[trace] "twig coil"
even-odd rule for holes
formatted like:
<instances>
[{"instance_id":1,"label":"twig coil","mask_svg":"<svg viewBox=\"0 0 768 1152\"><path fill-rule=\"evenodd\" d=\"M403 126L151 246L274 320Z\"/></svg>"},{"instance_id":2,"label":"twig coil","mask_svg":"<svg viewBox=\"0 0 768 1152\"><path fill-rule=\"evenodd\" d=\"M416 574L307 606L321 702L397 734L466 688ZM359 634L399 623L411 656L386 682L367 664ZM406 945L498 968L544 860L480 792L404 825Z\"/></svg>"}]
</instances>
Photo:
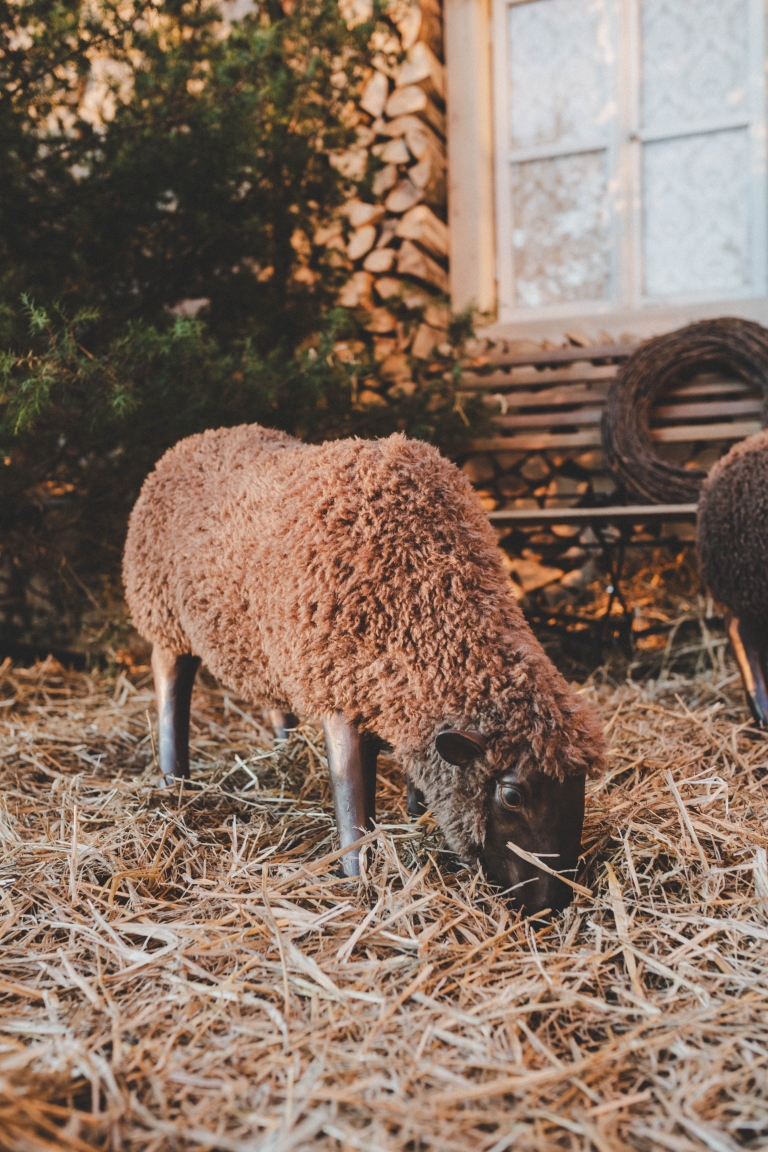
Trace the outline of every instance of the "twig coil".
<instances>
[{"instance_id":1,"label":"twig coil","mask_svg":"<svg viewBox=\"0 0 768 1152\"><path fill-rule=\"evenodd\" d=\"M658 398L700 373L717 371L761 389L766 399L762 415L762 424L768 423L768 330L755 322L726 317L692 324L644 343L622 366L609 393L602 421L602 443L608 467L628 488L653 503L695 503L707 472L698 468L684 468L660 458L654 451L649 428L651 409Z\"/></svg>"}]
</instances>

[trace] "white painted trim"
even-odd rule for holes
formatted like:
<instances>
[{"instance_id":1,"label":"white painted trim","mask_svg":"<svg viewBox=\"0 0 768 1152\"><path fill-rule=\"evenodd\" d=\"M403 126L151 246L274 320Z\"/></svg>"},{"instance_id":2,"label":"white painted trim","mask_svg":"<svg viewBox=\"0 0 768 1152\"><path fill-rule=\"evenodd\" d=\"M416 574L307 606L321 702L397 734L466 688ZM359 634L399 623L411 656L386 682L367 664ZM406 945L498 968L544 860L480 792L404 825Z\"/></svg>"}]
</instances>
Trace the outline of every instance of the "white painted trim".
<instances>
[{"instance_id":1,"label":"white painted trim","mask_svg":"<svg viewBox=\"0 0 768 1152\"><path fill-rule=\"evenodd\" d=\"M457 312L472 304L482 312L492 312L496 307L494 183L493 160L494 147L492 119L489 0L445 0L443 12L447 91L448 217L450 237L450 287L452 306Z\"/></svg>"},{"instance_id":2,"label":"white painted trim","mask_svg":"<svg viewBox=\"0 0 768 1152\"><path fill-rule=\"evenodd\" d=\"M608 303L615 308L620 298L622 268L621 263L625 224L617 209L623 191L619 179L624 151L624 127L622 118L620 64L618 59L614 64L610 76L610 90L615 111L608 135L606 158L607 196L610 206L610 232L612 236L610 255L610 279L608 299L599 303ZM621 0L611 0L608 15L614 43L622 43L621 13Z\"/></svg>"},{"instance_id":3,"label":"white painted trim","mask_svg":"<svg viewBox=\"0 0 768 1152\"><path fill-rule=\"evenodd\" d=\"M751 155L751 248L753 263L752 276L758 292L768 295L768 176L767 172L768 156L768 116L766 82L766 24L768 20L768 8L765 0L750 0L749 21L750 43L750 82L749 95Z\"/></svg>"},{"instance_id":4,"label":"white painted trim","mask_svg":"<svg viewBox=\"0 0 768 1152\"><path fill-rule=\"evenodd\" d=\"M558 315L529 317L511 322L497 322L480 328L477 335L495 340L506 339L518 339L562 341L564 332L571 329L579 329L599 343L598 334L603 329L617 340L624 334L631 334L634 339L644 339L670 331L699 320L730 316L756 321L768 327L768 297L759 297L691 302L687 304L674 303L666 306L655 301L654 306L621 308L611 307L589 313L562 312Z\"/></svg>"},{"instance_id":5,"label":"white painted trim","mask_svg":"<svg viewBox=\"0 0 768 1152\"><path fill-rule=\"evenodd\" d=\"M743 116L723 118L718 121L704 121L694 124L672 126L663 130L640 130L637 134L642 143L654 142L680 138L697 135L702 135L750 127L750 116Z\"/></svg>"},{"instance_id":6,"label":"white painted trim","mask_svg":"<svg viewBox=\"0 0 768 1152\"><path fill-rule=\"evenodd\" d=\"M511 249L513 228L511 181L509 177L509 148L511 137L509 118L509 95L508 78L509 74L508 41L508 6L493 0L492 11L492 27L493 111L496 146L495 157L495 203L497 224L495 239L497 294L497 314L501 320L514 310L514 289L512 253ZM506 220L508 227L503 226Z\"/></svg>"},{"instance_id":7,"label":"white painted trim","mask_svg":"<svg viewBox=\"0 0 768 1152\"><path fill-rule=\"evenodd\" d=\"M643 293L644 274L643 253L642 162L640 87L641 83L641 43L640 0L627 0L625 6L624 47L623 64L627 89L626 104L627 121L625 121L627 133L624 170L622 174L627 181L624 187L629 206L624 252L626 293L622 298L633 309L640 309Z\"/></svg>"},{"instance_id":8,"label":"white painted trim","mask_svg":"<svg viewBox=\"0 0 768 1152\"><path fill-rule=\"evenodd\" d=\"M620 247L618 251L619 271L617 278L617 300L629 302L635 308L640 297L641 272L634 254L639 251L642 227L641 206L639 194L640 158L639 128L640 124L639 93L639 0L628 0L620 6L620 41L625 49L619 62L620 112L619 133L627 136L622 141L616 174L620 187L621 209L617 211L621 232Z\"/></svg>"},{"instance_id":9,"label":"white painted trim","mask_svg":"<svg viewBox=\"0 0 768 1152\"><path fill-rule=\"evenodd\" d=\"M557 146L550 144L532 146L524 148L514 148L508 153L507 158L508 163L522 163L533 160L554 158L555 156L574 155L606 150L606 139L603 135L586 141L582 140L577 143L570 144L567 140L558 142Z\"/></svg>"}]
</instances>

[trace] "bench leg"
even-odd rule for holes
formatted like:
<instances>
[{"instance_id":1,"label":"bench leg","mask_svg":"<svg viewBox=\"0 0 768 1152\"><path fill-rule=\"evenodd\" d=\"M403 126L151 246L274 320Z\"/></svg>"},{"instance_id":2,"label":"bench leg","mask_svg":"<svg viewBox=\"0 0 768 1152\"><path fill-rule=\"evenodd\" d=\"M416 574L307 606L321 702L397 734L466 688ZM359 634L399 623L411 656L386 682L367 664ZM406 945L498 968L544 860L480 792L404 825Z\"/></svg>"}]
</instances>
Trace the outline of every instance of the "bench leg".
<instances>
[{"instance_id":1,"label":"bench leg","mask_svg":"<svg viewBox=\"0 0 768 1152\"><path fill-rule=\"evenodd\" d=\"M152 654L152 666L154 677L158 715L159 764L162 777L166 783L173 783L176 779L189 777L189 725L192 690L200 659L190 654L174 655L154 644Z\"/></svg>"},{"instance_id":2,"label":"bench leg","mask_svg":"<svg viewBox=\"0 0 768 1152\"><path fill-rule=\"evenodd\" d=\"M768 727L768 689L765 678L766 637L764 629L756 623L727 614L726 620L729 637L739 666L752 714L757 725L764 728Z\"/></svg>"},{"instance_id":3,"label":"bench leg","mask_svg":"<svg viewBox=\"0 0 768 1152\"><path fill-rule=\"evenodd\" d=\"M332 794L341 848L353 843L372 827L375 818L376 765L380 742L376 737L361 732L353 725L347 723L339 712L325 718L324 725ZM342 857L342 868L345 875L356 876L360 874L359 850L355 850Z\"/></svg>"},{"instance_id":4,"label":"bench leg","mask_svg":"<svg viewBox=\"0 0 768 1152\"><path fill-rule=\"evenodd\" d=\"M613 643L614 630L618 629L618 644L628 658L632 657L632 646L631 631L632 616L625 599L621 586L626 555L626 547L631 535L631 530L622 523L620 527L620 538L616 541L608 541L601 525L593 523L592 527L600 542L604 560L608 569L610 583L607 588L609 599L607 607L601 618L600 629L600 637L601 659L603 656L606 639L606 634L610 635ZM620 604L622 611L621 617L613 616L612 611L615 601Z\"/></svg>"},{"instance_id":5,"label":"bench leg","mask_svg":"<svg viewBox=\"0 0 768 1152\"><path fill-rule=\"evenodd\" d=\"M277 740L287 740L290 731L298 728L298 718L291 712L287 712L277 708L269 709L269 721Z\"/></svg>"}]
</instances>

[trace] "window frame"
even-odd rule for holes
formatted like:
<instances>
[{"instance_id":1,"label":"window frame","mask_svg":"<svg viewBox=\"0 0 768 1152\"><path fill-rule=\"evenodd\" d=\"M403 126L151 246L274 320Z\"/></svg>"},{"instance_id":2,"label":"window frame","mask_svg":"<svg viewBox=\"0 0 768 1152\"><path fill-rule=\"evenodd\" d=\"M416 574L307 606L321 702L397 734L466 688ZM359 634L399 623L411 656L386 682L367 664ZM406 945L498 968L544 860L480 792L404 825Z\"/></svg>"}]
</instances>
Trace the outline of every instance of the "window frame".
<instances>
[{"instance_id":1,"label":"window frame","mask_svg":"<svg viewBox=\"0 0 768 1152\"><path fill-rule=\"evenodd\" d=\"M766 32L768 0L747 0L749 28L749 67L747 107L744 114L717 125L703 124L659 134L642 131L640 120L641 43L640 0L609 0L618 48L612 86L618 110L606 141L592 148L549 147L514 151L510 146L509 95L508 13L512 7L544 0L491 0L490 25L494 149L495 247L498 323L513 326L550 321L595 320L608 323L611 316L645 315L651 312L687 310L689 315L701 310L705 315L739 301L768 306L768 182L766 178ZM642 176L643 144L658 139L697 135L746 125L750 144L749 206L752 268L750 288L728 293L702 293L688 296L650 297L644 294ZM544 157L597 150L605 148L611 201L611 294L602 300L565 302L534 307L519 307L515 302L512 236L514 227L511 165L539 153Z\"/></svg>"}]
</instances>

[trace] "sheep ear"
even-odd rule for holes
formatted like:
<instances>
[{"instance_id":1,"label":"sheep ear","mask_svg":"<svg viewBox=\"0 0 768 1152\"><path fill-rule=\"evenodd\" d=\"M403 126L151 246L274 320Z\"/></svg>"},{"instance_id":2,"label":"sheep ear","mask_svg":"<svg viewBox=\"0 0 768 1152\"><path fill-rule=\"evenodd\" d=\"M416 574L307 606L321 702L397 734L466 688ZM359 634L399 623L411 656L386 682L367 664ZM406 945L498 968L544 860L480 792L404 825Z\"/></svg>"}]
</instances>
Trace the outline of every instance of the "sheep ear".
<instances>
[{"instance_id":1,"label":"sheep ear","mask_svg":"<svg viewBox=\"0 0 768 1152\"><path fill-rule=\"evenodd\" d=\"M484 755L485 751L485 743L479 734L449 729L441 732L436 736L435 745L440 756L454 766L466 766L472 761Z\"/></svg>"}]
</instances>

